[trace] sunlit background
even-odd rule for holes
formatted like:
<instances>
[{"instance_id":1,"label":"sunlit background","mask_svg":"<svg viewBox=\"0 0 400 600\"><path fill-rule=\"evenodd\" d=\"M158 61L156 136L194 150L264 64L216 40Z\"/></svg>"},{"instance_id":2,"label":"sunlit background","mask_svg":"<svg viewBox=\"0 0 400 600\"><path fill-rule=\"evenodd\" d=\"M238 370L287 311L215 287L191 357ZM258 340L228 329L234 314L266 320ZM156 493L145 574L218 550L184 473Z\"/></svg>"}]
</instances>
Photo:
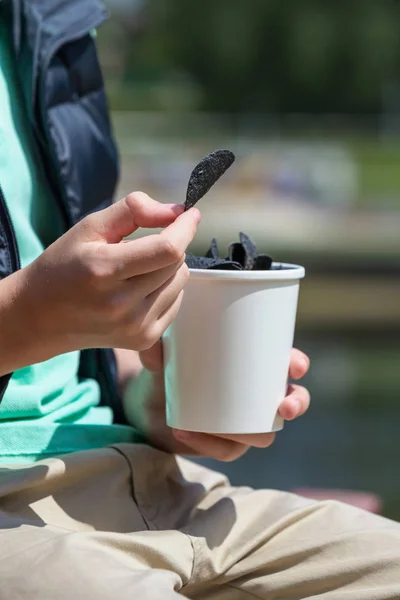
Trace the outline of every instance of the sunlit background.
<instances>
[{"instance_id":1,"label":"sunlit background","mask_svg":"<svg viewBox=\"0 0 400 600\"><path fill-rule=\"evenodd\" d=\"M301 289L296 344L310 354L313 368L306 381L314 401L307 417L287 426L272 449L252 451L235 464L221 465L234 483L291 489L303 486L371 491L384 499L383 514L400 519L400 335L400 2L393 0L351 0L331 2L320 0L203 0L197 3L184 0L108 0L113 18L96 33L123 165L119 195L138 188L163 201L184 201L189 172L203 155L222 146L233 150L238 158L233 168L201 203L203 221L193 250L203 253L214 235L226 246L243 230L256 240L260 250L271 254L275 260L302 263L308 272Z\"/></svg>"}]
</instances>

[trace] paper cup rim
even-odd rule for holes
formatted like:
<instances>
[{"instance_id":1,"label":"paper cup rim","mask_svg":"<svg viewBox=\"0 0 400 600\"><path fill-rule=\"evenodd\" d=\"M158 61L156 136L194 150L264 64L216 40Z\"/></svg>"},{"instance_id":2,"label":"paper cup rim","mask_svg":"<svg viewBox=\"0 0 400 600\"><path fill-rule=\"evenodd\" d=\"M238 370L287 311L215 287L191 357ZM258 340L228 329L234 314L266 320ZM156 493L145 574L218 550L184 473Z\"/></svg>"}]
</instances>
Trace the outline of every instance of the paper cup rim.
<instances>
[{"instance_id":1,"label":"paper cup rim","mask_svg":"<svg viewBox=\"0 0 400 600\"><path fill-rule=\"evenodd\" d=\"M289 263L273 263L273 265L282 265L282 270L276 270L256 271L234 270L236 271L217 269L190 269L191 277L195 279L229 280L244 281L281 281L298 280L304 278L305 274L305 269L303 266Z\"/></svg>"}]
</instances>

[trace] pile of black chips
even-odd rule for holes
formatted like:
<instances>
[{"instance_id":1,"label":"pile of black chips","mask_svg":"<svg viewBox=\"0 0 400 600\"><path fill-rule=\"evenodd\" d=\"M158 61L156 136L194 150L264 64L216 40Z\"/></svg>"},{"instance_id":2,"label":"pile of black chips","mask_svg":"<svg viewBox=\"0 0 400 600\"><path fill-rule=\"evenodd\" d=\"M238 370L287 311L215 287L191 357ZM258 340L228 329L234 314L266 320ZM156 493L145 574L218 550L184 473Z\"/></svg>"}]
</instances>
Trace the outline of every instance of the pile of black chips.
<instances>
[{"instance_id":1,"label":"pile of black chips","mask_svg":"<svg viewBox=\"0 0 400 600\"><path fill-rule=\"evenodd\" d=\"M218 248L217 240L213 238L210 248L204 258L188 254L186 258L186 262L189 268L196 269L246 270L253 271L282 269L281 265L273 263L271 257L264 254L258 254L256 246L246 234L240 233L239 242L232 243L229 247L227 258L221 258ZM218 150L205 156L193 170L189 179L185 205L185 210L191 208L203 197L234 162L236 157L230 150Z\"/></svg>"},{"instance_id":2,"label":"pile of black chips","mask_svg":"<svg viewBox=\"0 0 400 600\"><path fill-rule=\"evenodd\" d=\"M205 257L199 257L187 253L186 262L189 268L196 269L240 270L257 271L274 269L281 269L281 264L272 264L272 258L264 254L258 254L256 246L246 234L240 233L239 242L232 243L229 247L227 258L222 258L221 259L216 238L212 240L210 248Z\"/></svg>"}]
</instances>

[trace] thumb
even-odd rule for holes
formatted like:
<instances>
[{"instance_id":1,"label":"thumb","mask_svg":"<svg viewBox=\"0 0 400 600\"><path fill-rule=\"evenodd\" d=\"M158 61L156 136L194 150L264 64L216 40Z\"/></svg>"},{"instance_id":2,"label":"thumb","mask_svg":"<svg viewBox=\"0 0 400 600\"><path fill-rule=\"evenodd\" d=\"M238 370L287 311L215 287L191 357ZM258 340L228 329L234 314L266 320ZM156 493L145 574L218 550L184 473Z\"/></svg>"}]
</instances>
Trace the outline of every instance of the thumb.
<instances>
[{"instance_id":1,"label":"thumb","mask_svg":"<svg viewBox=\"0 0 400 600\"><path fill-rule=\"evenodd\" d=\"M122 239L136 231L139 227L150 228L164 228L174 222L177 217L184 212L184 206L177 204L166 204L160 203L152 199L146 194L142 192L134 192L107 208L91 215L90 218L91 227L89 232L87 227L86 232L89 236L91 241L105 240L109 243L119 243Z\"/></svg>"}]
</instances>

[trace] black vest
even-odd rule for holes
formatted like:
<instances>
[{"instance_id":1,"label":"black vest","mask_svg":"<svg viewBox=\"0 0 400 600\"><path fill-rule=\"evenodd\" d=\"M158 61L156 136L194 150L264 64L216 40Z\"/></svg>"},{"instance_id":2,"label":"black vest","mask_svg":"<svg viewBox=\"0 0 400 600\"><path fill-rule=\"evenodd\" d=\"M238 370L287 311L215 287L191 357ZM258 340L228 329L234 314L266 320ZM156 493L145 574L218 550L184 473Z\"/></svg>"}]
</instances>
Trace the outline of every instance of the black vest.
<instances>
[{"instance_id":1,"label":"black vest","mask_svg":"<svg viewBox=\"0 0 400 600\"><path fill-rule=\"evenodd\" d=\"M31 65L31 78L21 80L28 112L49 181L54 193L54 198L59 201L65 218L66 230L87 214L111 204L118 177L118 157L110 125L103 81L93 38L91 32L105 20L107 13L103 5L97 0L13 0L13 36L15 51L18 61L27 59ZM114 353L110 350L83 350L81 359L80 377L96 377L102 388L102 404L112 406L117 423L123 420L115 383L116 373ZM18 248L1 189L0 180L0 278L4 278L19 268ZM4 393L11 375L0 378L0 401Z\"/></svg>"}]
</instances>

